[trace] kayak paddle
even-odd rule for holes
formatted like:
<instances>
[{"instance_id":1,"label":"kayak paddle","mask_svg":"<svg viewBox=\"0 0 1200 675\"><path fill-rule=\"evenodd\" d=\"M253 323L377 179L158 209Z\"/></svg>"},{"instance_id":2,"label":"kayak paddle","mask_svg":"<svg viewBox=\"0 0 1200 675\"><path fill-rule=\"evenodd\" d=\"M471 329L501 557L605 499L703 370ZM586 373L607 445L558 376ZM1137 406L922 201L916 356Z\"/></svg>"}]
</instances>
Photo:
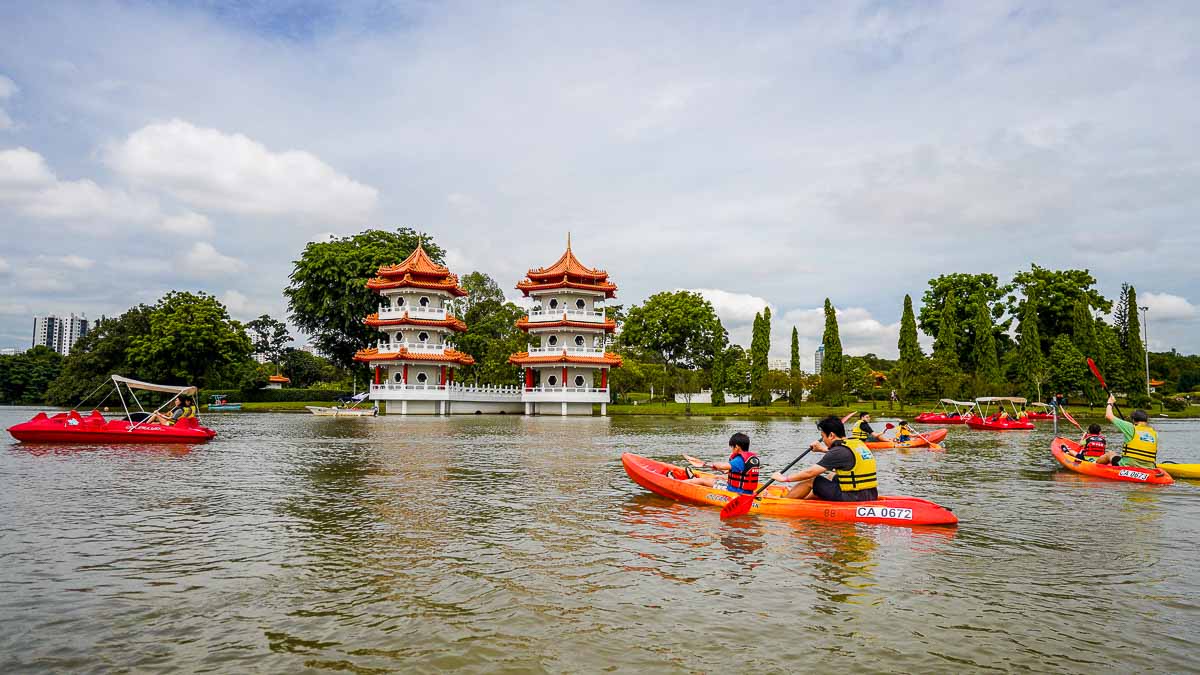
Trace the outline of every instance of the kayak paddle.
<instances>
[{"instance_id":1,"label":"kayak paddle","mask_svg":"<svg viewBox=\"0 0 1200 675\"><path fill-rule=\"evenodd\" d=\"M769 479L752 494L740 494L723 506L720 512L720 519L722 520L733 517L744 515L750 511L754 502L765 489L774 482L774 479ZM803 458L812 451L811 446L785 467L781 473L785 473Z\"/></svg>"},{"instance_id":2,"label":"kayak paddle","mask_svg":"<svg viewBox=\"0 0 1200 675\"><path fill-rule=\"evenodd\" d=\"M1103 391L1112 397L1112 395L1108 388L1105 380L1092 358L1088 357L1087 360L1087 364L1091 372L1096 378L1101 386ZM1126 419L1118 404L1114 401L1113 405L1118 415L1122 419Z\"/></svg>"}]
</instances>

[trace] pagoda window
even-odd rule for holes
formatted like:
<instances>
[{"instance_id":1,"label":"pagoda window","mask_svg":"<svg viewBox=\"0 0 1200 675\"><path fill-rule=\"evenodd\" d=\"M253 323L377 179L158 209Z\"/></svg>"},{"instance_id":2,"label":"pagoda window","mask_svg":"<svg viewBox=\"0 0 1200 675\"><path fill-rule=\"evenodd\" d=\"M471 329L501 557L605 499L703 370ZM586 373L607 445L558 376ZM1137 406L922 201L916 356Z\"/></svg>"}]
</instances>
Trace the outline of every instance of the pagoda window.
<instances>
[{"instance_id":1,"label":"pagoda window","mask_svg":"<svg viewBox=\"0 0 1200 675\"><path fill-rule=\"evenodd\" d=\"M555 334L548 337L548 346L556 346L558 343L558 338Z\"/></svg>"},{"instance_id":2,"label":"pagoda window","mask_svg":"<svg viewBox=\"0 0 1200 675\"><path fill-rule=\"evenodd\" d=\"M420 332L418 335L418 340L423 343L428 341L429 336L427 332Z\"/></svg>"},{"instance_id":3,"label":"pagoda window","mask_svg":"<svg viewBox=\"0 0 1200 675\"><path fill-rule=\"evenodd\" d=\"M585 338L581 335L575 335L574 341L576 345L581 347L585 345Z\"/></svg>"},{"instance_id":4,"label":"pagoda window","mask_svg":"<svg viewBox=\"0 0 1200 675\"><path fill-rule=\"evenodd\" d=\"M549 308L553 310L557 308L559 303L557 299L552 298L549 302Z\"/></svg>"},{"instance_id":5,"label":"pagoda window","mask_svg":"<svg viewBox=\"0 0 1200 675\"><path fill-rule=\"evenodd\" d=\"M429 306L429 298L424 296L422 296L419 301L420 307L425 308Z\"/></svg>"},{"instance_id":6,"label":"pagoda window","mask_svg":"<svg viewBox=\"0 0 1200 675\"><path fill-rule=\"evenodd\" d=\"M398 296L394 298L394 306L398 308L403 307L405 303L404 296Z\"/></svg>"},{"instance_id":7,"label":"pagoda window","mask_svg":"<svg viewBox=\"0 0 1200 675\"><path fill-rule=\"evenodd\" d=\"M394 334L394 338L393 338L396 343L403 343L404 339L403 338L403 334L399 332L398 332Z\"/></svg>"},{"instance_id":8,"label":"pagoda window","mask_svg":"<svg viewBox=\"0 0 1200 675\"><path fill-rule=\"evenodd\" d=\"M585 378L581 375L577 375L574 381L576 387L583 387L585 384Z\"/></svg>"},{"instance_id":9,"label":"pagoda window","mask_svg":"<svg viewBox=\"0 0 1200 675\"><path fill-rule=\"evenodd\" d=\"M403 383L403 376L402 372L398 371L394 373L393 379L395 383Z\"/></svg>"},{"instance_id":10,"label":"pagoda window","mask_svg":"<svg viewBox=\"0 0 1200 675\"><path fill-rule=\"evenodd\" d=\"M575 304L578 309L581 310L585 309L586 304L584 299L578 299Z\"/></svg>"},{"instance_id":11,"label":"pagoda window","mask_svg":"<svg viewBox=\"0 0 1200 675\"><path fill-rule=\"evenodd\" d=\"M547 384L552 387L557 386L558 382L556 376L551 375L547 379Z\"/></svg>"}]
</instances>

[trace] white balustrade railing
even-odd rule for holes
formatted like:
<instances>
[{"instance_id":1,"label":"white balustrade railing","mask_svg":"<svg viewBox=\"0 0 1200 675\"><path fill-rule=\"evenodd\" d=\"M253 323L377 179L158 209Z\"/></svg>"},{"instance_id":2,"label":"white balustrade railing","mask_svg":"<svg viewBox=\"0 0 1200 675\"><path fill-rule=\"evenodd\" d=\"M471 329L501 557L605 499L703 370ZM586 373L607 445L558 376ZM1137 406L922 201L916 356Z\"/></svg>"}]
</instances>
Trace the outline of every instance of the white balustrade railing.
<instances>
[{"instance_id":1,"label":"white balustrade railing","mask_svg":"<svg viewBox=\"0 0 1200 675\"><path fill-rule=\"evenodd\" d=\"M542 386L537 386L523 389L528 392L543 393L603 393L607 394L609 390L605 388L579 387L564 387Z\"/></svg>"},{"instance_id":2,"label":"white balustrade railing","mask_svg":"<svg viewBox=\"0 0 1200 675\"><path fill-rule=\"evenodd\" d=\"M398 352L402 348L406 349L411 352L434 353L440 353L451 346L446 344L437 344L425 342L378 342L375 347L381 352Z\"/></svg>"},{"instance_id":3,"label":"white balustrade railing","mask_svg":"<svg viewBox=\"0 0 1200 675\"><path fill-rule=\"evenodd\" d=\"M528 346L528 353L531 355L551 355L570 354L590 356L604 356L604 348L598 348L574 346L558 346L538 347Z\"/></svg>"},{"instance_id":4,"label":"white balustrade railing","mask_svg":"<svg viewBox=\"0 0 1200 675\"><path fill-rule=\"evenodd\" d=\"M407 390L412 391L446 390L449 385L445 385L422 383L384 382L386 383L371 384L371 390L394 391L403 391Z\"/></svg>"},{"instance_id":5,"label":"white balustrade railing","mask_svg":"<svg viewBox=\"0 0 1200 675\"><path fill-rule=\"evenodd\" d=\"M411 306L395 307L388 305L380 305L378 315L380 319L398 319L403 317L407 311L410 318L428 319L435 320L445 320L448 311L444 308L428 308L417 306Z\"/></svg>"},{"instance_id":6,"label":"white balustrade railing","mask_svg":"<svg viewBox=\"0 0 1200 675\"><path fill-rule=\"evenodd\" d=\"M560 320L565 316L569 319L593 322L602 322L604 319L604 312L600 311L569 309L550 309L532 310L529 314L531 320L547 321Z\"/></svg>"}]
</instances>

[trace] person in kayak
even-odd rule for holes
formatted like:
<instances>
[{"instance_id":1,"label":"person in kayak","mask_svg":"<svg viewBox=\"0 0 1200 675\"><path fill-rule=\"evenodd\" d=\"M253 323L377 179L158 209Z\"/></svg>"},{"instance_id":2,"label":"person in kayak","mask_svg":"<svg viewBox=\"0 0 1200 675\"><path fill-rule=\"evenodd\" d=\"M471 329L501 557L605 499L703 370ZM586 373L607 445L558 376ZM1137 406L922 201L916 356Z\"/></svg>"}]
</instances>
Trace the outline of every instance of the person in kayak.
<instances>
[{"instance_id":1,"label":"person in kayak","mask_svg":"<svg viewBox=\"0 0 1200 675\"><path fill-rule=\"evenodd\" d=\"M888 440L875 433L870 424L871 416L869 412L864 411L859 413L859 419L853 428L851 434L854 439L866 442L883 442Z\"/></svg>"},{"instance_id":2,"label":"person in kayak","mask_svg":"<svg viewBox=\"0 0 1200 675\"><path fill-rule=\"evenodd\" d=\"M1096 460L1096 464L1108 464L1152 469L1157 467L1158 433L1148 423L1148 414L1142 410L1134 410L1131 416L1132 423L1116 417L1113 411L1115 397L1110 394L1107 402L1105 417L1121 431L1124 437L1123 454L1118 454L1114 451L1107 451Z\"/></svg>"},{"instance_id":3,"label":"person in kayak","mask_svg":"<svg viewBox=\"0 0 1200 675\"><path fill-rule=\"evenodd\" d=\"M913 439L918 434L909 425L905 420L900 420L897 425L893 440L897 443L904 443Z\"/></svg>"},{"instance_id":4,"label":"person in kayak","mask_svg":"<svg viewBox=\"0 0 1200 675\"><path fill-rule=\"evenodd\" d=\"M1093 459L1103 456L1107 451L1107 438L1100 432L1102 431L1100 425L1094 423L1089 425L1087 432L1083 434L1079 443L1080 449L1076 456L1078 459Z\"/></svg>"},{"instance_id":5,"label":"person in kayak","mask_svg":"<svg viewBox=\"0 0 1200 675\"><path fill-rule=\"evenodd\" d=\"M809 446L812 450L826 453L819 462L790 476L777 472L771 476L776 482L797 483L787 494L786 498L850 502L878 500L876 461L871 451L862 440L853 438L847 439L844 424L837 417L827 417L816 424L822 438ZM833 480L823 475L830 471L834 472Z\"/></svg>"},{"instance_id":6,"label":"person in kayak","mask_svg":"<svg viewBox=\"0 0 1200 675\"><path fill-rule=\"evenodd\" d=\"M691 483L742 494L752 494L758 487L761 460L755 453L749 452L750 440L747 434L740 432L733 434L729 441L730 455L728 461L708 463L689 455L682 455L694 468L710 468L726 472L726 480L721 480L714 476L695 476L689 467L685 467L686 477L683 482ZM678 478L668 471L667 477Z\"/></svg>"}]
</instances>

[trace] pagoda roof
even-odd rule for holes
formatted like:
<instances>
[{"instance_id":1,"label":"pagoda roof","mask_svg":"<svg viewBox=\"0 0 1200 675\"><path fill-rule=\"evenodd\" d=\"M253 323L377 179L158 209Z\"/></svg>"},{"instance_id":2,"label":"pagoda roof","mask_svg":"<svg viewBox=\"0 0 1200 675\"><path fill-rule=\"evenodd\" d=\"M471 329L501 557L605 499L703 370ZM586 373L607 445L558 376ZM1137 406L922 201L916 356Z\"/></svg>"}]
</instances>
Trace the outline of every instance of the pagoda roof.
<instances>
[{"instance_id":1,"label":"pagoda roof","mask_svg":"<svg viewBox=\"0 0 1200 675\"><path fill-rule=\"evenodd\" d=\"M608 275L606 271L585 266L575 256L571 248L570 238L568 234L567 248L557 261L546 267L529 269L527 273L527 278L518 283L516 287L526 295L531 291L542 290L549 290L566 287L600 292L609 297L615 297L616 285L608 281Z\"/></svg>"},{"instance_id":2,"label":"pagoda roof","mask_svg":"<svg viewBox=\"0 0 1200 675\"><path fill-rule=\"evenodd\" d=\"M359 349L354 356L354 360L363 362L382 361L393 361L397 360L442 363L456 363L462 365L471 365L475 363L474 358L468 354L452 349L446 349L443 353L411 352L403 347L397 351L381 352L375 348Z\"/></svg>"},{"instance_id":3,"label":"pagoda roof","mask_svg":"<svg viewBox=\"0 0 1200 675\"><path fill-rule=\"evenodd\" d=\"M526 352L519 352L510 356L508 362L515 365L548 365L557 363L601 366L618 367L622 366L622 359L620 355L610 352L600 356L593 357L574 355L567 353L531 356Z\"/></svg>"},{"instance_id":4,"label":"pagoda roof","mask_svg":"<svg viewBox=\"0 0 1200 675\"><path fill-rule=\"evenodd\" d=\"M463 321L452 315L447 314L445 319L423 319L411 318L406 310L402 317L393 319L380 319L377 312L367 316L364 320L365 324L374 327L408 325L426 327L440 327L464 333L468 328Z\"/></svg>"},{"instance_id":5,"label":"pagoda roof","mask_svg":"<svg viewBox=\"0 0 1200 675\"><path fill-rule=\"evenodd\" d=\"M373 290L379 290L391 288L412 287L446 291L460 298L468 293L460 286L458 276L451 273L447 267L434 262L424 250L422 245L418 243L418 247L400 264L378 267L377 276L367 281L367 287Z\"/></svg>"},{"instance_id":6,"label":"pagoda roof","mask_svg":"<svg viewBox=\"0 0 1200 675\"><path fill-rule=\"evenodd\" d=\"M527 332L532 329L541 328L560 328L565 327L589 329L602 329L606 332L615 332L617 326L615 320L610 318L602 322L595 322L575 321L567 319L564 314L564 319L552 321L540 321L538 322L530 321L528 316L521 318L516 322L516 326L520 329Z\"/></svg>"}]
</instances>

